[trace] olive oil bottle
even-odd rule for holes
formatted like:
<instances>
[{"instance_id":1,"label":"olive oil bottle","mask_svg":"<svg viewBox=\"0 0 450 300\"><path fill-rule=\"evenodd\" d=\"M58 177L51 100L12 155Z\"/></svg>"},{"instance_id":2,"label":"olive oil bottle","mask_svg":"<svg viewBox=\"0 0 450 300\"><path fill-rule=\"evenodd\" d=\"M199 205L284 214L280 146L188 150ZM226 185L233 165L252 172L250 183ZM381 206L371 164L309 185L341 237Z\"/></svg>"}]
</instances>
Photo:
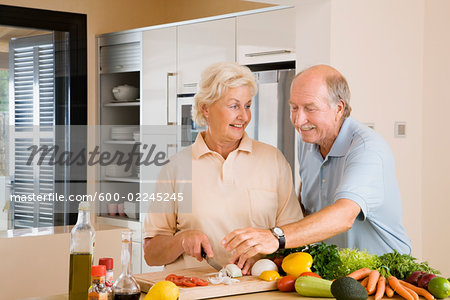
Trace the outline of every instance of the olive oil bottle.
<instances>
[{"instance_id":1,"label":"olive oil bottle","mask_svg":"<svg viewBox=\"0 0 450 300\"><path fill-rule=\"evenodd\" d=\"M88 292L91 282L91 273L92 259L95 236L95 232L90 223L90 207L89 202L80 202L78 210L78 217L77 222L71 231L70 250L69 293L69 300L84 300L88 299Z\"/></svg>"}]
</instances>

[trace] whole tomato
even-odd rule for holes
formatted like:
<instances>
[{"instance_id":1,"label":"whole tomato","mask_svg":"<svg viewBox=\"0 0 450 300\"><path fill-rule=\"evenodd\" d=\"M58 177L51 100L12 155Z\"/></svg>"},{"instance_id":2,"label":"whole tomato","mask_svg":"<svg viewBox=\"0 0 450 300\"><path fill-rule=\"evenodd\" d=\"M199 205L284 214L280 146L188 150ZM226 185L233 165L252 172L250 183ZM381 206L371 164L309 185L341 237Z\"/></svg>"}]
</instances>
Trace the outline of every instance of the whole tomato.
<instances>
[{"instance_id":1,"label":"whole tomato","mask_svg":"<svg viewBox=\"0 0 450 300\"><path fill-rule=\"evenodd\" d=\"M314 277L321 278L321 276L313 272L304 272L300 274L299 277L304 276L310 276Z\"/></svg>"},{"instance_id":2,"label":"whole tomato","mask_svg":"<svg viewBox=\"0 0 450 300\"><path fill-rule=\"evenodd\" d=\"M282 272L282 267L281 267L284 256L279 256L281 257L277 257L273 258L273 262L277 265L279 273L281 270Z\"/></svg>"},{"instance_id":3,"label":"whole tomato","mask_svg":"<svg viewBox=\"0 0 450 300\"><path fill-rule=\"evenodd\" d=\"M295 285L296 277L295 277L291 275L288 275L278 280L277 285L277 287L280 291L285 292L291 292L295 291Z\"/></svg>"}]
</instances>

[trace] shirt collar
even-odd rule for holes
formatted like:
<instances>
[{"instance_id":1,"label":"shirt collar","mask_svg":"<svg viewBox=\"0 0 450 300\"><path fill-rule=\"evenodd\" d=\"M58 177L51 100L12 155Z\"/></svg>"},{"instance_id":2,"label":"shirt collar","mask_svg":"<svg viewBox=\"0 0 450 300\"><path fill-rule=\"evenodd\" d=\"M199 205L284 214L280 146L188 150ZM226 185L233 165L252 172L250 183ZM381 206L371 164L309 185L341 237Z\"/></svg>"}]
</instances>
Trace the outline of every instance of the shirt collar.
<instances>
[{"instance_id":1,"label":"shirt collar","mask_svg":"<svg viewBox=\"0 0 450 300\"><path fill-rule=\"evenodd\" d=\"M198 159L202 156L209 153L215 153L215 152L209 149L204 140L204 137L205 131L203 131L198 134L196 139L192 147L193 152L192 150L193 157L194 159ZM237 149L233 151L243 151L251 153L252 151L252 139L248 137L248 136L245 131L244 134L239 145Z\"/></svg>"},{"instance_id":2,"label":"shirt collar","mask_svg":"<svg viewBox=\"0 0 450 300\"><path fill-rule=\"evenodd\" d=\"M344 120L344 121L341 127L338 135L332 146L328 155L329 156L340 157L345 156L345 155L350 147L352 142L353 133L352 132L351 125L353 118L349 117Z\"/></svg>"}]
</instances>

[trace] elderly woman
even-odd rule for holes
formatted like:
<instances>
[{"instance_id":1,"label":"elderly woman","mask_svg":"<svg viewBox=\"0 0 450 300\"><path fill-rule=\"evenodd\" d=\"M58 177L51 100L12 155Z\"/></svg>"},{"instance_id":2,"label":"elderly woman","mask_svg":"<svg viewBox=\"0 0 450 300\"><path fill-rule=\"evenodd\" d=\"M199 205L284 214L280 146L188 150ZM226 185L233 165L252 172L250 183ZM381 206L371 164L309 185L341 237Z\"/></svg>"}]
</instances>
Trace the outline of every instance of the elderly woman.
<instances>
[{"instance_id":1,"label":"elderly woman","mask_svg":"<svg viewBox=\"0 0 450 300\"><path fill-rule=\"evenodd\" d=\"M194 116L197 123L208 126L206 131L199 133L193 145L176 154L162 170L157 190L172 193L182 193L186 196L192 195L192 202L184 200L180 202L159 203L152 207L144 222L144 249L146 262L150 265L164 265L170 269L191 267L204 265L201 255L201 250L221 264L226 265L231 258L230 254L221 246L220 242L224 236L235 229L249 226L267 229L297 221L301 215L301 210L294 192L290 166L280 151L272 146L253 140L247 136L245 130L251 119L251 111L252 97L257 93L254 77L248 68L235 63L217 63L207 68L202 75L199 91L195 96ZM255 259L248 259L241 270L246 275ZM183 180L192 175L192 181ZM188 166L192 163L192 172Z\"/></svg>"}]
</instances>

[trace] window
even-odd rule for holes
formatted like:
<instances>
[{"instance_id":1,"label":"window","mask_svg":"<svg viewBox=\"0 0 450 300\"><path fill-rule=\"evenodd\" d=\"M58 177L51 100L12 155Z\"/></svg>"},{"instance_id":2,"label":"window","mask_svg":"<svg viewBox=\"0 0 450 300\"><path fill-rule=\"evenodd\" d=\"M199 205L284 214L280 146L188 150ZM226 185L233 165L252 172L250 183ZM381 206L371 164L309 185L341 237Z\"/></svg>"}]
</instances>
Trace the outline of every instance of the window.
<instances>
[{"instance_id":1,"label":"window","mask_svg":"<svg viewBox=\"0 0 450 300\"><path fill-rule=\"evenodd\" d=\"M23 228L75 224L77 203L37 202L10 202L9 194L22 195L46 193L73 194L84 194L86 190L86 180L72 180L73 174L83 172L80 168L73 170L70 166L26 165L26 159L31 146L60 145L67 149L86 145L86 136L77 132L77 139L72 138L71 125L87 125L86 36L86 15L0 5L0 37L0 78L0 136L13 132L13 137L8 144L4 139L0 139L0 229ZM5 41L8 32L11 36ZM5 68L5 56L8 61Z\"/></svg>"}]
</instances>

